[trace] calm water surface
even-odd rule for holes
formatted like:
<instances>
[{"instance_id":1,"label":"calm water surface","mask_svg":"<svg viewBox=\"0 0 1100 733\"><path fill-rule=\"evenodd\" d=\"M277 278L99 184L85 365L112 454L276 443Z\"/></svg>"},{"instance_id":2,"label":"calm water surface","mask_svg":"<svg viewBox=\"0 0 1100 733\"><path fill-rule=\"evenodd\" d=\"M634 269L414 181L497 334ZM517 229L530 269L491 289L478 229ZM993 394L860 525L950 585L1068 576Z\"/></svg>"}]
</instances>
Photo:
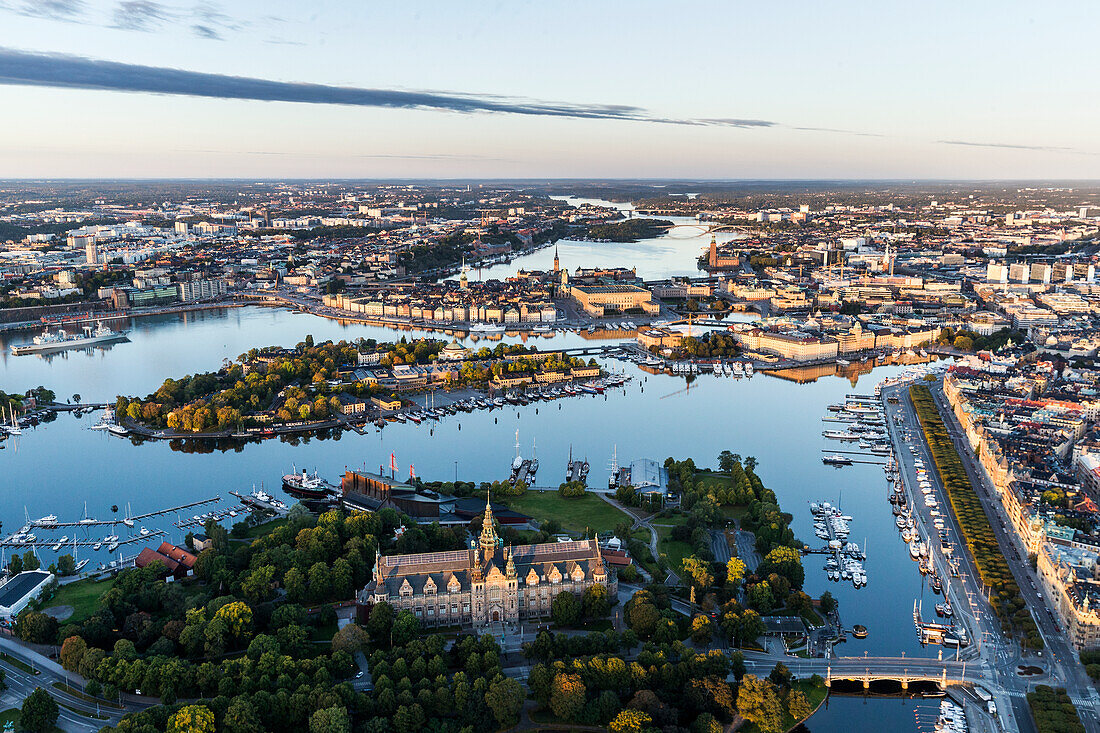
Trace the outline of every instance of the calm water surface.
<instances>
[{"instance_id":1,"label":"calm water surface","mask_svg":"<svg viewBox=\"0 0 1100 733\"><path fill-rule=\"evenodd\" d=\"M913 598L932 600L893 525L882 466L864 464L836 470L820 463L821 450L839 447L821 436L826 406L852 392L870 394L876 382L899 371L883 366L856 382L832 376L805 385L761 374L744 380L703 376L689 387L682 377L646 374L633 365L610 360L607 365L635 376L626 387L606 394L452 417L432 425L392 424L380 432L249 444L227 452L189 453L159 441L138 445L88 428L99 417L64 415L8 441L0 454L0 520L8 533L30 518L52 513L73 522L85 511L101 520L113 516L110 506L130 504L135 514L236 491L247 493L254 485L278 490L281 475L296 464L336 481L346 467L374 470L394 453L404 475L413 463L418 475L430 479L494 480L507 476L518 428L525 456L536 442L541 466L538 484L555 486L562 480L569 451L592 462L591 485L606 485L612 455L624 464L639 458L693 457L700 466L713 466L723 448L759 459L758 472L795 519L793 527L800 538L815 545L808 501L838 501L854 519L852 539L869 547L867 588L827 582L817 559L807 557L806 590L814 597L828 589L839 599L845 624L862 623L871 629L869 638L840 646L840 654L935 656L916 642L911 620ZM24 341L30 334L0 334L0 390L20 391L42 383L64 400L78 392L85 401L112 401L117 394L148 395L166 378L212 369L258 345L294 345L311 333L316 340L370 338L385 340L419 335L359 324L347 324L277 309L250 307L143 318L132 322L130 340L102 349L64 352L51 357L10 355L9 343ZM913 701L836 698L810 721L815 732L877 729L919 730ZM566 254L573 246L585 266L637 262L646 245L607 245L586 243L561 246L562 265L574 267ZM702 243L674 243L653 260L654 273L673 260L692 265ZM534 340L542 349L592 344L580 335L569 333ZM166 517L146 522L148 529L164 529L178 542L181 534ZM592 253L607 247L627 248L605 263ZM107 553L84 552L96 562L107 560ZM72 529L38 535L58 538ZM553 256L546 249L525 259ZM537 267L517 260L507 267Z\"/></svg>"}]
</instances>

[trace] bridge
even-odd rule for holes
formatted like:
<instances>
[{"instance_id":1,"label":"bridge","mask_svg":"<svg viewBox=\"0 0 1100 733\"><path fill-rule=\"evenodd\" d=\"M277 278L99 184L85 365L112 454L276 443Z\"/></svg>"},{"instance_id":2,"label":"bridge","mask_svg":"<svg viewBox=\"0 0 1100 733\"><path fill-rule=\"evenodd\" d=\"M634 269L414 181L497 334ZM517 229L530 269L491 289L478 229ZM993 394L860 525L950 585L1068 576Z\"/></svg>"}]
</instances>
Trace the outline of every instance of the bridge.
<instances>
[{"instance_id":1,"label":"bridge","mask_svg":"<svg viewBox=\"0 0 1100 733\"><path fill-rule=\"evenodd\" d=\"M704 234L722 231L738 231L739 227L735 225L729 224L710 222L700 222L696 223L691 223L675 224L667 230L666 234L669 238L676 239L688 239L697 237Z\"/></svg>"},{"instance_id":2,"label":"bridge","mask_svg":"<svg viewBox=\"0 0 1100 733\"><path fill-rule=\"evenodd\" d=\"M745 656L746 670L758 675L768 675L778 661L782 661L796 677L804 678L816 674L824 678L827 687L835 681L861 682L866 689L874 681L890 681L900 683L902 689L907 689L910 683L933 683L943 687L956 684L989 683L991 676L985 662L949 661L944 660L898 657L846 657L811 659L803 659Z\"/></svg>"}]
</instances>

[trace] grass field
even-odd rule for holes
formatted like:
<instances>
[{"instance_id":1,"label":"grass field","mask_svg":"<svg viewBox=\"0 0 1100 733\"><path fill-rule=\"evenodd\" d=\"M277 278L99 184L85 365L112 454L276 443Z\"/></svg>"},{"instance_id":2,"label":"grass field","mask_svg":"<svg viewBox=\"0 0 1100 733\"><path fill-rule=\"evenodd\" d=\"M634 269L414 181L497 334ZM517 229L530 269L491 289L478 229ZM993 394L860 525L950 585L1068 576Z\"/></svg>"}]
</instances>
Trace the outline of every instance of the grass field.
<instances>
[{"instance_id":1,"label":"grass field","mask_svg":"<svg viewBox=\"0 0 1100 733\"><path fill-rule=\"evenodd\" d=\"M59 606L71 606L74 610L72 615L66 622L78 622L87 618L95 611L99 598L113 586L113 579L99 580L89 579L59 586L52 599L43 604L43 608L49 608Z\"/></svg>"},{"instance_id":2,"label":"grass field","mask_svg":"<svg viewBox=\"0 0 1100 733\"><path fill-rule=\"evenodd\" d=\"M658 533L658 553L666 556L669 569L678 575L682 574L682 559L694 553L690 543L671 539L672 528L656 526Z\"/></svg>"},{"instance_id":3,"label":"grass field","mask_svg":"<svg viewBox=\"0 0 1100 733\"><path fill-rule=\"evenodd\" d=\"M286 518L280 518L255 526L248 528L240 539L254 539L265 535L280 527L285 525L290 521Z\"/></svg>"},{"instance_id":4,"label":"grass field","mask_svg":"<svg viewBox=\"0 0 1100 733\"><path fill-rule=\"evenodd\" d=\"M567 499L563 498L556 492L540 492L528 491L524 496L510 499L507 505L516 511L526 514L539 521L551 519L557 520L566 532L581 534L587 529L610 535L616 524L625 521L632 521L629 516L594 494L587 494L581 497Z\"/></svg>"}]
</instances>

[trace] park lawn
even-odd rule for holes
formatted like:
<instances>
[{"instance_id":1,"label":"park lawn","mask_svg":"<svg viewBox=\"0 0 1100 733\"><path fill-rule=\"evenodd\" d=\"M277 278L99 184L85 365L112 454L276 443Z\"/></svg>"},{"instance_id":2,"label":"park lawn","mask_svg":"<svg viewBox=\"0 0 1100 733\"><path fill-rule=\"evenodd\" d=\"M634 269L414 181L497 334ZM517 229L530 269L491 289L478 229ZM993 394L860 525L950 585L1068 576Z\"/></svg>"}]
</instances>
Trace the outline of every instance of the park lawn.
<instances>
[{"instance_id":1,"label":"park lawn","mask_svg":"<svg viewBox=\"0 0 1100 733\"><path fill-rule=\"evenodd\" d=\"M683 514L676 514L669 517L654 516L650 522L655 526L665 525L676 526L685 525L689 518Z\"/></svg>"},{"instance_id":2,"label":"park lawn","mask_svg":"<svg viewBox=\"0 0 1100 733\"><path fill-rule=\"evenodd\" d=\"M72 616L62 623L76 623L82 621L91 616L96 609L99 601L103 594L113 586L114 578L104 580L88 579L59 586L52 599L43 604L44 609L59 606L70 606L74 609Z\"/></svg>"},{"instance_id":3,"label":"park lawn","mask_svg":"<svg viewBox=\"0 0 1100 733\"><path fill-rule=\"evenodd\" d=\"M26 730L19 725L20 714L20 710L16 708L12 708L7 710L0 712L0 730L4 729L10 722L13 726L13 732L20 733ZM49 733L61 733L61 729L55 726L49 728Z\"/></svg>"},{"instance_id":4,"label":"park lawn","mask_svg":"<svg viewBox=\"0 0 1100 733\"><path fill-rule=\"evenodd\" d=\"M706 471L698 471L695 475L697 485L703 488L708 488L712 487L721 488L727 488L733 486L733 480L730 475L721 473Z\"/></svg>"},{"instance_id":5,"label":"park lawn","mask_svg":"<svg viewBox=\"0 0 1100 733\"><path fill-rule=\"evenodd\" d=\"M683 574L682 563L683 559L693 554L693 548L689 543L671 539L671 527L656 527L658 534L658 542L657 547L659 555L666 555L669 569L678 575Z\"/></svg>"},{"instance_id":6,"label":"park lawn","mask_svg":"<svg viewBox=\"0 0 1100 733\"><path fill-rule=\"evenodd\" d=\"M563 498L555 491L539 492L529 491L523 496L509 499L507 503L511 509L530 516L539 521L554 519L560 523L564 531L576 534L583 534L586 529L610 536L616 524L626 521L633 521L631 517L594 494L589 493L577 498Z\"/></svg>"},{"instance_id":7,"label":"park lawn","mask_svg":"<svg viewBox=\"0 0 1100 733\"><path fill-rule=\"evenodd\" d=\"M245 531L241 538L244 539L255 539L268 534L278 528L287 524L290 519L284 518L277 519L258 525L250 527Z\"/></svg>"}]
</instances>

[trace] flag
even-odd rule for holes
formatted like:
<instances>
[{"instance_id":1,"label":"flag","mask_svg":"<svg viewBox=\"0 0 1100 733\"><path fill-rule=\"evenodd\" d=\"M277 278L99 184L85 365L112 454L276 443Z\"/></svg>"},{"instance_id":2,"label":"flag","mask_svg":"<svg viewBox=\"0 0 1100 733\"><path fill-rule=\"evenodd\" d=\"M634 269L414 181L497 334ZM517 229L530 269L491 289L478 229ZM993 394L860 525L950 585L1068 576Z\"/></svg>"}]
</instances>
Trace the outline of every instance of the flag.
<instances>
[{"instance_id":1,"label":"flag","mask_svg":"<svg viewBox=\"0 0 1100 733\"><path fill-rule=\"evenodd\" d=\"M392 472L396 472L395 454L391 452L391 460L390 467Z\"/></svg>"},{"instance_id":2,"label":"flag","mask_svg":"<svg viewBox=\"0 0 1100 733\"><path fill-rule=\"evenodd\" d=\"M414 466L413 464L410 464L409 474L410 478L410 480L415 478L416 477L415 473Z\"/></svg>"}]
</instances>

